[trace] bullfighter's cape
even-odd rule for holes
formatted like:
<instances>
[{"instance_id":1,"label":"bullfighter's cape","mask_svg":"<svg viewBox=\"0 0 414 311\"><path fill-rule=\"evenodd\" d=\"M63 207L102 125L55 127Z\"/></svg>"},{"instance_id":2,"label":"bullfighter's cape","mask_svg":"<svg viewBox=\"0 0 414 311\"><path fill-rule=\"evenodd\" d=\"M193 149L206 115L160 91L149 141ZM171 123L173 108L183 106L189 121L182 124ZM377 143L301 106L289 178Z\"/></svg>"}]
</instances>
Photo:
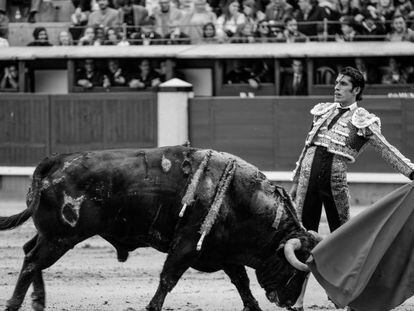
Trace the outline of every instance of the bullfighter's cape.
<instances>
[{"instance_id":1,"label":"bullfighter's cape","mask_svg":"<svg viewBox=\"0 0 414 311\"><path fill-rule=\"evenodd\" d=\"M358 311L383 311L390 310L402 303L414 294L414 181L394 191L349 221L317 245L312 252L313 259L308 262L312 272L317 280L327 292L330 298L340 307L349 306Z\"/></svg>"}]
</instances>

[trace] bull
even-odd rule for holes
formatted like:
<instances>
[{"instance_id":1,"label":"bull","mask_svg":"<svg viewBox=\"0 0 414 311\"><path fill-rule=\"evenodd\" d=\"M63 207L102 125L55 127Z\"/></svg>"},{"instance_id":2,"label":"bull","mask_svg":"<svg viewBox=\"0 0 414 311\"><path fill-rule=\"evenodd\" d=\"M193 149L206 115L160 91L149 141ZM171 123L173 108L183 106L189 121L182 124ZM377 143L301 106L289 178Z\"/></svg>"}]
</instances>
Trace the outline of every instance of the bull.
<instances>
[{"instance_id":1,"label":"bull","mask_svg":"<svg viewBox=\"0 0 414 311\"><path fill-rule=\"evenodd\" d=\"M304 229L298 220L289 196L282 188L273 186L256 167L233 155L210 150L195 149L186 145L160 148L135 150L125 149L51 155L41 162L34 171L31 187L26 198L27 208L19 214L8 217L0 217L0 230L12 229L32 218L38 233L23 246L25 257L12 297L6 304L6 311L14 311L20 308L30 285L33 284L32 309L39 311L45 309L45 293L42 271L52 265L69 250L82 241L96 235L101 236L116 248L119 262L127 260L128 253L140 247L152 247L167 254L156 292L145 309L157 311L161 310L167 294L171 291L185 271L190 267L205 272L224 271L236 287L244 305L244 311L254 311L261 310L251 292L245 266L255 269L258 282L264 289L269 300L282 307L289 307L297 300L309 270L305 262L319 239L315 234Z\"/></svg>"}]
</instances>

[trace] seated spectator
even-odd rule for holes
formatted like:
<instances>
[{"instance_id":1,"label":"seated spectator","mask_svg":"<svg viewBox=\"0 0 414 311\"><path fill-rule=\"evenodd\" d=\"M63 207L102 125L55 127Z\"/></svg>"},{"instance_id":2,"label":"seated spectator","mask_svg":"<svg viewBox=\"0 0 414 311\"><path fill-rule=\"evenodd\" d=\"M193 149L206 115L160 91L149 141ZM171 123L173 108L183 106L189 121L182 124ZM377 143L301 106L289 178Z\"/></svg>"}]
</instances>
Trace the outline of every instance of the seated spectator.
<instances>
[{"instance_id":1,"label":"seated spectator","mask_svg":"<svg viewBox=\"0 0 414 311\"><path fill-rule=\"evenodd\" d=\"M392 0L378 0L376 8L376 12L378 16L382 23L384 23L386 28L386 32L390 32L391 30L391 25L387 23L385 25L385 21L393 20L392 19L395 13L395 8Z\"/></svg>"},{"instance_id":2,"label":"seated spectator","mask_svg":"<svg viewBox=\"0 0 414 311\"><path fill-rule=\"evenodd\" d=\"M349 16L346 16L341 18L341 32L340 34L336 34L335 39L338 42L347 42L360 41L361 39L359 35L359 33L357 33L355 29L355 25L353 17Z\"/></svg>"},{"instance_id":3,"label":"seated spectator","mask_svg":"<svg viewBox=\"0 0 414 311\"><path fill-rule=\"evenodd\" d=\"M103 27L96 27L95 30L95 37L94 46L97 46L104 45L106 39L106 35L105 31Z\"/></svg>"},{"instance_id":4,"label":"seated spectator","mask_svg":"<svg viewBox=\"0 0 414 311\"><path fill-rule=\"evenodd\" d=\"M84 29L84 32L82 36L78 41L78 45L81 46L90 45L94 45L95 39L95 28L91 26L89 26Z\"/></svg>"},{"instance_id":5,"label":"seated spectator","mask_svg":"<svg viewBox=\"0 0 414 311\"><path fill-rule=\"evenodd\" d=\"M227 84L249 84L252 88L257 89L259 88L259 84L258 81L254 79L254 76L252 72L248 70L244 65L243 67L242 61L236 58L233 62L233 69L228 72L225 76L224 79L224 83Z\"/></svg>"},{"instance_id":6,"label":"seated spectator","mask_svg":"<svg viewBox=\"0 0 414 311\"><path fill-rule=\"evenodd\" d=\"M363 36L363 40L366 41L383 41L385 37L386 30L384 25L379 19L375 19L372 15L367 15L363 21L362 20L361 31L361 35ZM375 16L377 16L376 13Z\"/></svg>"},{"instance_id":7,"label":"seated spectator","mask_svg":"<svg viewBox=\"0 0 414 311\"><path fill-rule=\"evenodd\" d=\"M118 10L109 7L109 0L97 0L99 6L99 10L93 12L89 15L88 24L88 25L106 28L109 27L117 27L120 25L119 20L119 14Z\"/></svg>"},{"instance_id":8,"label":"seated spectator","mask_svg":"<svg viewBox=\"0 0 414 311\"><path fill-rule=\"evenodd\" d=\"M152 68L148 59L144 59L140 62L139 69L139 73L132 76L132 77L128 83L130 88L137 89L144 89L158 86L161 82L160 77L156 71Z\"/></svg>"},{"instance_id":9,"label":"seated spectator","mask_svg":"<svg viewBox=\"0 0 414 311\"><path fill-rule=\"evenodd\" d=\"M85 59L83 68L79 68L76 72L75 81L76 81L76 85L81 86L86 89L90 89L97 86L103 86L103 77L100 72L96 71L95 68L94 60L92 59Z\"/></svg>"},{"instance_id":10,"label":"seated spectator","mask_svg":"<svg viewBox=\"0 0 414 311\"><path fill-rule=\"evenodd\" d=\"M204 25L202 29L203 33L203 39L202 43L219 43L219 40L217 36L216 35L216 29L214 24L212 23L208 23Z\"/></svg>"},{"instance_id":11,"label":"seated spectator","mask_svg":"<svg viewBox=\"0 0 414 311\"><path fill-rule=\"evenodd\" d=\"M256 29L255 36L256 42L260 42L264 43L269 42L270 35L270 31L268 23L266 20L262 20L264 21L259 22L257 26L257 31Z\"/></svg>"},{"instance_id":12,"label":"seated spectator","mask_svg":"<svg viewBox=\"0 0 414 311\"><path fill-rule=\"evenodd\" d=\"M283 33L284 29L283 23L271 20L269 22L268 20L269 34L269 42L285 42L286 40Z\"/></svg>"},{"instance_id":13,"label":"seated spectator","mask_svg":"<svg viewBox=\"0 0 414 311\"><path fill-rule=\"evenodd\" d=\"M169 60L161 61L160 63L160 67L157 71L159 75L161 83L162 82L164 82L174 78L177 78L182 80L185 81L185 76L181 71L177 70L176 61L171 59Z\"/></svg>"},{"instance_id":14,"label":"seated spectator","mask_svg":"<svg viewBox=\"0 0 414 311\"><path fill-rule=\"evenodd\" d=\"M212 24L214 27L214 33L215 31L215 27L214 25L216 21L216 15L212 12L208 10L208 5L206 0L194 0L194 9L188 13L184 15L182 21L182 25L184 25L183 32L187 34L190 37L191 43L195 44L200 43L203 39L203 28L208 24Z\"/></svg>"},{"instance_id":15,"label":"seated spectator","mask_svg":"<svg viewBox=\"0 0 414 311\"><path fill-rule=\"evenodd\" d=\"M132 0L118 0L119 10L118 8L120 20L119 21L121 25L126 25L127 39L132 37L139 32L139 28L142 22L148 15L147 9L143 6L132 3Z\"/></svg>"},{"instance_id":16,"label":"seated spectator","mask_svg":"<svg viewBox=\"0 0 414 311\"><path fill-rule=\"evenodd\" d=\"M396 61L396 59L391 57L388 62L388 66L383 74L382 79L382 84L405 84L406 82L406 78L402 69L401 68L400 64Z\"/></svg>"},{"instance_id":17,"label":"seated spectator","mask_svg":"<svg viewBox=\"0 0 414 311\"><path fill-rule=\"evenodd\" d=\"M267 64L266 61L254 61L252 64L250 72L251 71L252 73L254 78L259 84L264 83L269 83L275 81L272 77L272 73Z\"/></svg>"},{"instance_id":18,"label":"seated spectator","mask_svg":"<svg viewBox=\"0 0 414 311\"><path fill-rule=\"evenodd\" d=\"M73 39L76 41L82 36L83 28L87 25L88 21L88 16L89 12L82 12L80 8L76 8L74 13L71 16L71 25L69 29Z\"/></svg>"},{"instance_id":19,"label":"seated spectator","mask_svg":"<svg viewBox=\"0 0 414 311\"><path fill-rule=\"evenodd\" d=\"M164 38L163 44L171 45L184 44L190 44L191 42L189 36L182 32L180 29L179 25L176 23L171 23L170 26L170 30Z\"/></svg>"},{"instance_id":20,"label":"seated spectator","mask_svg":"<svg viewBox=\"0 0 414 311\"><path fill-rule=\"evenodd\" d=\"M273 20L278 22L283 23L284 20L289 17L292 17L293 11L293 7L286 2L286 0L271 0L269 4L266 6L265 15L266 20Z\"/></svg>"},{"instance_id":21,"label":"seated spectator","mask_svg":"<svg viewBox=\"0 0 414 311\"><path fill-rule=\"evenodd\" d=\"M71 35L68 31L63 30L63 31L60 32L58 36L58 45L61 46L71 46L73 45L73 41Z\"/></svg>"},{"instance_id":22,"label":"seated spectator","mask_svg":"<svg viewBox=\"0 0 414 311\"><path fill-rule=\"evenodd\" d=\"M297 10L294 15L298 23L299 23L298 28L299 31L309 37L316 37L317 32L316 29L317 22L320 22L329 17L325 9L319 6L317 0L299 0L298 4L301 10ZM307 23L301 23L305 21Z\"/></svg>"},{"instance_id":23,"label":"seated spectator","mask_svg":"<svg viewBox=\"0 0 414 311\"><path fill-rule=\"evenodd\" d=\"M234 36L239 33L241 28L246 22L246 18L244 14L239 11L240 7L238 0L231 0L225 8L223 13L217 20L217 34L219 38L225 40Z\"/></svg>"},{"instance_id":24,"label":"seated spectator","mask_svg":"<svg viewBox=\"0 0 414 311\"><path fill-rule=\"evenodd\" d=\"M258 23L261 21L266 19L266 15L264 13L257 9L256 1L252 0L244 0L243 3L243 13L245 14L246 18L246 23L248 23L251 25L253 33L254 32L256 32Z\"/></svg>"},{"instance_id":25,"label":"seated spectator","mask_svg":"<svg viewBox=\"0 0 414 311\"><path fill-rule=\"evenodd\" d=\"M363 59L359 57L358 57L354 60L355 64L355 68L359 70L362 74L367 85L368 84L376 84L380 82L380 76L378 70L377 72L377 67L374 63L373 65L368 65L366 61Z\"/></svg>"},{"instance_id":26,"label":"seated spectator","mask_svg":"<svg viewBox=\"0 0 414 311\"><path fill-rule=\"evenodd\" d=\"M161 44L162 42L162 37L155 30L155 21L152 17L148 17L142 21L140 31L135 36L131 38L133 40L133 44L138 45L154 45Z\"/></svg>"},{"instance_id":27,"label":"seated spectator","mask_svg":"<svg viewBox=\"0 0 414 311\"><path fill-rule=\"evenodd\" d=\"M18 71L16 65L12 65L4 68L4 73L1 79L0 84L0 89L3 90L15 90L17 91L19 87L18 82L19 82L18 75Z\"/></svg>"},{"instance_id":28,"label":"seated spectator","mask_svg":"<svg viewBox=\"0 0 414 311\"><path fill-rule=\"evenodd\" d=\"M283 32L284 37L287 43L295 42L304 42L308 41L308 38L302 33L298 31L298 27L296 19L292 18L287 18L285 21L285 29Z\"/></svg>"},{"instance_id":29,"label":"seated spectator","mask_svg":"<svg viewBox=\"0 0 414 311\"><path fill-rule=\"evenodd\" d=\"M167 35L169 31L171 24L179 22L183 19L183 14L180 10L176 8L171 5L171 0L159 0L159 5L154 9L153 16L155 20L156 32L160 34L163 37Z\"/></svg>"},{"instance_id":30,"label":"seated spectator","mask_svg":"<svg viewBox=\"0 0 414 311\"><path fill-rule=\"evenodd\" d=\"M9 23L9 19L7 15L6 16L6 11L2 11L0 8L0 33L2 38L7 39L8 35ZM2 40L3 42L4 44L4 40ZM8 45L8 40L7 43Z\"/></svg>"},{"instance_id":31,"label":"seated spectator","mask_svg":"<svg viewBox=\"0 0 414 311\"><path fill-rule=\"evenodd\" d=\"M118 32L117 29L111 27L107 29L105 37L104 45L118 45L119 41L120 41L120 37Z\"/></svg>"},{"instance_id":32,"label":"seated spectator","mask_svg":"<svg viewBox=\"0 0 414 311\"><path fill-rule=\"evenodd\" d=\"M283 78L283 81L281 89L281 95L297 96L308 95L307 82L307 76L304 70L303 64L301 60L297 59L293 59L291 66L292 72L287 73Z\"/></svg>"},{"instance_id":33,"label":"seated spectator","mask_svg":"<svg viewBox=\"0 0 414 311\"><path fill-rule=\"evenodd\" d=\"M404 17L400 15L396 15L393 19L392 26L392 32L387 34L385 40L388 41L398 42L399 41L407 41L414 42L414 31L408 28L407 27L406 22Z\"/></svg>"},{"instance_id":34,"label":"seated spectator","mask_svg":"<svg viewBox=\"0 0 414 311\"><path fill-rule=\"evenodd\" d=\"M240 30L240 33L235 36L236 37L230 38L230 42L233 43L252 43L256 42L256 41L253 30L253 25L249 23L245 23Z\"/></svg>"},{"instance_id":35,"label":"seated spectator","mask_svg":"<svg viewBox=\"0 0 414 311\"><path fill-rule=\"evenodd\" d=\"M8 47L10 46L5 34L8 31L4 29L2 29L0 27L0 48L4 47Z\"/></svg>"},{"instance_id":36,"label":"seated spectator","mask_svg":"<svg viewBox=\"0 0 414 311\"><path fill-rule=\"evenodd\" d=\"M411 1L409 0L394 0L395 12L395 14L401 15L406 19L414 17L413 14L414 14L413 9L413 5Z\"/></svg>"},{"instance_id":37,"label":"seated spectator","mask_svg":"<svg viewBox=\"0 0 414 311\"><path fill-rule=\"evenodd\" d=\"M30 46L52 46L48 40L48 35L45 27L36 27L33 32L34 41L31 42L27 45Z\"/></svg>"},{"instance_id":38,"label":"seated spectator","mask_svg":"<svg viewBox=\"0 0 414 311\"><path fill-rule=\"evenodd\" d=\"M107 88L119 86L126 86L126 79L124 73L122 69L119 65L119 61L118 60L110 59L107 63L107 72L104 74L103 79L103 87Z\"/></svg>"}]
</instances>

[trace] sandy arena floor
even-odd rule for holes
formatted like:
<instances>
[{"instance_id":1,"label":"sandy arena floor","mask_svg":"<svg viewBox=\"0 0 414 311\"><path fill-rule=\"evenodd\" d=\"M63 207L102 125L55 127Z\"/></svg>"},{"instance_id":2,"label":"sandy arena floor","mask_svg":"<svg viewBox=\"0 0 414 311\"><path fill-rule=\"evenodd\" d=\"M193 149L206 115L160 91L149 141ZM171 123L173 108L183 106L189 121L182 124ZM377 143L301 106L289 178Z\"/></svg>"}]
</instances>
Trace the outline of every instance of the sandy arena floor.
<instances>
[{"instance_id":1,"label":"sandy arena floor","mask_svg":"<svg viewBox=\"0 0 414 311\"><path fill-rule=\"evenodd\" d=\"M143 310L155 292L158 284L158 277L166 255L151 249L140 249L130 254L129 260L125 263L118 263L115 252L109 244L101 239L93 238L82 243L68 253L44 273L47 295L47 310L54 310L98 311ZM190 269L184 275L175 288L167 297L163 310L179 310L200 311L221 310L225 311L242 310L242 304L236 290L224 273L203 273ZM28 222L22 226L12 231L0 232L0 310L3 310L7 299L11 296L23 259L22 245L34 235L35 230L32 222ZM305 298L305 305L307 310L335 310L334 306L328 300L322 288L311 278ZM267 311L283 310L268 302L263 291L258 284L253 270L249 269L252 291L262 308ZM24 207L23 202L8 202L0 204L0 215L10 215L16 213ZM414 310L414 299L412 298L395 310L402 311L409 311ZM30 300L28 295L21 310L30 310Z\"/></svg>"}]
</instances>

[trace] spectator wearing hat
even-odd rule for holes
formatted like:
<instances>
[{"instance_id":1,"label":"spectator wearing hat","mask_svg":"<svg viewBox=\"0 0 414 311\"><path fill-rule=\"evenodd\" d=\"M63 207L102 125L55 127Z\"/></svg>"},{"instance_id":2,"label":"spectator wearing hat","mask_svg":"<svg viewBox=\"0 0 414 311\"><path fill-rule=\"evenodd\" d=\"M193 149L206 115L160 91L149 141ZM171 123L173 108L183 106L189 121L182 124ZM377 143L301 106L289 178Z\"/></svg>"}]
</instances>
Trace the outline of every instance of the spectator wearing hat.
<instances>
[{"instance_id":1,"label":"spectator wearing hat","mask_svg":"<svg viewBox=\"0 0 414 311\"><path fill-rule=\"evenodd\" d=\"M298 30L302 33L309 37L316 37L317 33L316 29L318 22L322 22L325 18L329 18L326 9L318 6L318 0L299 0L298 4L299 4L300 9L295 12L294 16L299 23ZM308 22L303 24L299 24L302 22Z\"/></svg>"},{"instance_id":2,"label":"spectator wearing hat","mask_svg":"<svg viewBox=\"0 0 414 311\"><path fill-rule=\"evenodd\" d=\"M135 36L131 37L132 41L132 44L137 45L153 45L162 44L162 36L158 33L155 30L155 19L149 16L142 21L141 25L140 30Z\"/></svg>"},{"instance_id":3,"label":"spectator wearing hat","mask_svg":"<svg viewBox=\"0 0 414 311\"><path fill-rule=\"evenodd\" d=\"M118 10L119 14L119 23L122 25L126 24L127 37L130 38L132 34L139 32L139 28L142 22L148 15L148 11L144 6L135 4L132 3L132 0L118 0L118 4L119 6Z\"/></svg>"},{"instance_id":4,"label":"spectator wearing hat","mask_svg":"<svg viewBox=\"0 0 414 311\"><path fill-rule=\"evenodd\" d=\"M34 41L31 42L27 45L30 46L51 46L53 45L49 42L48 37L47 31L45 27L36 27L33 32L33 35Z\"/></svg>"},{"instance_id":5,"label":"spectator wearing hat","mask_svg":"<svg viewBox=\"0 0 414 311\"><path fill-rule=\"evenodd\" d=\"M187 34L190 38L191 42L194 44L200 43L204 38L203 33L203 29L204 25L212 23L214 25L217 18L215 14L208 9L208 5L206 0L194 0L194 8L189 12L185 14L182 20L182 24L183 26L182 31Z\"/></svg>"},{"instance_id":6,"label":"spectator wearing hat","mask_svg":"<svg viewBox=\"0 0 414 311\"><path fill-rule=\"evenodd\" d=\"M88 24L89 25L107 28L108 27L118 27L120 23L119 22L119 14L118 10L109 7L109 0L97 0L99 8L99 10L93 12L89 15Z\"/></svg>"},{"instance_id":7,"label":"spectator wearing hat","mask_svg":"<svg viewBox=\"0 0 414 311\"><path fill-rule=\"evenodd\" d=\"M392 26L392 31L386 35L386 41L394 41L392 42L407 41L414 42L414 31L408 28L406 22L405 18L401 15L397 15L393 17Z\"/></svg>"},{"instance_id":8,"label":"spectator wearing hat","mask_svg":"<svg viewBox=\"0 0 414 311\"><path fill-rule=\"evenodd\" d=\"M271 2L266 6L265 15L266 19L269 20L273 20L279 22L283 22L287 18L292 16L293 12L293 7L286 2L286 0L271 0Z\"/></svg>"},{"instance_id":9,"label":"spectator wearing hat","mask_svg":"<svg viewBox=\"0 0 414 311\"><path fill-rule=\"evenodd\" d=\"M161 36L165 36L169 33L170 27L173 23L181 22L183 18L184 14L180 10L175 7L171 6L171 0L159 0L158 6L154 8L153 16L155 20L155 24L156 30Z\"/></svg>"},{"instance_id":10,"label":"spectator wearing hat","mask_svg":"<svg viewBox=\"0 0 414 311\"><path fill-rule=\"evenodd\" d=\"M302 33L298 31L298 27L296 19L292 17L290 17L285 20L285 29L283 32L284 37L286 41L286 42L290 43L295 42L305 42L310 40Z\"/></svg>"},{"instance_id":11,"label":"spectator wearing hat","mask_svg":"<svg viewBox=\"0 0 414 311\"><path fill-rule=\"evenodd\" d=\"M359 34L355 29L355 25L353 17L349 16L346 16L341 18L340 23L341 21L341 33L335 35L335 40L338 42L347 42L360 41L361 39Z\"/></svg>"}]
</instances>

